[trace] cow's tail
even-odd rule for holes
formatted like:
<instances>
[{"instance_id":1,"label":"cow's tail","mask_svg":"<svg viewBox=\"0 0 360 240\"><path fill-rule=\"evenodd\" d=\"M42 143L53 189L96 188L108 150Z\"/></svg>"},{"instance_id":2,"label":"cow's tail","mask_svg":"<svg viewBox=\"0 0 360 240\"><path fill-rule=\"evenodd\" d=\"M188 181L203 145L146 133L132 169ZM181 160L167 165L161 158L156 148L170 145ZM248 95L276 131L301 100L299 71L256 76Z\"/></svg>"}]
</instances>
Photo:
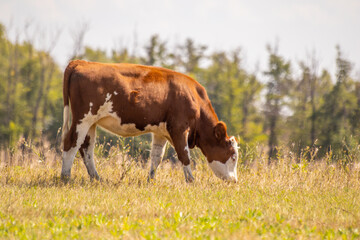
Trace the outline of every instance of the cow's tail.
<instances>
[{"instance_id":1,"label":"cow's tail","mask_svg":"<svg viewBox=\"0 0 360 240\"><path fill-rule=\"evenodd\" d=\"M71 76L75 67L78 65L79 61L71 61L66 68L64 73L63 84L63 101L64 105L63 114L63 120L62 135L61 148L63 148L66 135L68 133L69 129L70 116L69 101L69 84Z\"/></svg>"}]
</instances>

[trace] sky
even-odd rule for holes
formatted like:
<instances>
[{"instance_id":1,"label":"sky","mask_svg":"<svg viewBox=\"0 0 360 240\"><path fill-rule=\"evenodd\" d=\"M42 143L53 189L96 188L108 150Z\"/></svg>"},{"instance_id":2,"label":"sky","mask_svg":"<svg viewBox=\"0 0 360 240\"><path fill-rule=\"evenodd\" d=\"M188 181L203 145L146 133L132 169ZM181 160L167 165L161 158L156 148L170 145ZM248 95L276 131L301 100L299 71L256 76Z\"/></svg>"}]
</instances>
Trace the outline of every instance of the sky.
<instances>
[{"instance_id":1,"label":"sky","mask_svg":"<svg viewBox=\"0 0 360 240\"><path fill-rule=\"evenodd\" d=\"M170 46L183 43L186 38L191 38L198 44L208 45L208 53L215 51L229 51L241 47L244 60L244 67L252 71L258 70L262 71L266 70L268 58L267 44L273 45L278 43L278 51L286 60L290 60L294 66L299 62L309 59L309 55L314 53L319 61L319 71L323 68L328 69L331 73L335 73L336 44L340 45L345 58L351 61L354 67L353 75L360 80L360 0L212 0L184 0L178 1L160 0L48 0L0 0L0 20L8 29L8 36L13 39L18 34L20 38L29 37L35 39L38 48L46 48L51 45L51 40L55 34L56 30L60 29L61 33L55 47L51 53L62 67L65 67L72 51L73 43L72 33L77 31L85 22L89 27L83 43L94 48L99 48L109 51L114 48L125 47L131 48L137 43L139 53L152 34L157 34L164 40L168 41ZM32 22L25 35L24 27L26 22Z\"/></svg>"}]
</instances>

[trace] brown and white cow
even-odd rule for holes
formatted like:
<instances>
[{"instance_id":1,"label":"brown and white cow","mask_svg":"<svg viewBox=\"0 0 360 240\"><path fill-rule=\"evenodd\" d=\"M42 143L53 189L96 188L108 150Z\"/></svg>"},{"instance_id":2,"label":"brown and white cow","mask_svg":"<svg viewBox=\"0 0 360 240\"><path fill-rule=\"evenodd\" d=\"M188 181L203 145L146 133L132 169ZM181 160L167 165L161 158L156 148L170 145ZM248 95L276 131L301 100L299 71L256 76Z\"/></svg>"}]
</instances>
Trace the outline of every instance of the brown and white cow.
<instances>
[{"instance_id":1,"label":"brown and white cow","mask_svg":"<svg viewBox=\"0 0 360 240\"><path fill-rule=\"evenodd\" d=\"M107 64L76 60L70 62L65 71L63 84L64 112L62 140L63 146L63 159L61 177L66 179L70 178L71 168L76 154L79 149L91 179L99 177L95 167L93 154L95 142L95 134L97 125L115 134L127 137L152 132L151 167L148 179L153 179L157 168L163 156L167 140L173 145L182 164L186 181L194 181L190 166L190 159L189 148L199 147L208 160L209 165L216 175L224 180L237 181L237 173L236 169L238 158L237 142L234 137L228 137L225 123L218 120L205 90L198 82L188 76L168 69L131 64ZM71 126L69 130L69 100L71 104L72 118Z\"/></svg>"}]
</instances>

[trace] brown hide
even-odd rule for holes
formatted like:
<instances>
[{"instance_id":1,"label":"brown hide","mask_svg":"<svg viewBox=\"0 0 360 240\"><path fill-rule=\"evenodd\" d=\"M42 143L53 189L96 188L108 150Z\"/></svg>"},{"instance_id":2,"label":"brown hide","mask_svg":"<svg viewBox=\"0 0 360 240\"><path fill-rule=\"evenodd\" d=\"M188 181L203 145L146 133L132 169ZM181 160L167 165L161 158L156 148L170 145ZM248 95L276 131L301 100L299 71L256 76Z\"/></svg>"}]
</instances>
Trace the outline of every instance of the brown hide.
<instances>
[{"instance_id":1,"label":"brown hide","mask_svg":"<svg viewBox=\"0 0 360 240\"><path fill-rule=\"evenodd\" d=\"M226 132L226 126L223 122L219 122L204 88L195 80L183 74L163 68L130 64L106 64L76 60L69 63L64 75L64 106L68 105L70 100L73 119L72 126L76 126L89 111L89 104L92 102L91 113L96 115L99 109L104 103L106 98L111 94L111 100L113 104L113 111L121 120L121 124L134 123L137 129L143 131L147 125L158 125L162 122L166 123L166 126L180 161L184 158L181 150L184 146L181 142L181 137L188 133L188 142L190 149L197 145L210 161L217 160L225 163L234 152ZM76 131L70 131L64 142L64 152L76 145ZM184 165L188 164L186 159Z\"/></svg>"}]
</instances>

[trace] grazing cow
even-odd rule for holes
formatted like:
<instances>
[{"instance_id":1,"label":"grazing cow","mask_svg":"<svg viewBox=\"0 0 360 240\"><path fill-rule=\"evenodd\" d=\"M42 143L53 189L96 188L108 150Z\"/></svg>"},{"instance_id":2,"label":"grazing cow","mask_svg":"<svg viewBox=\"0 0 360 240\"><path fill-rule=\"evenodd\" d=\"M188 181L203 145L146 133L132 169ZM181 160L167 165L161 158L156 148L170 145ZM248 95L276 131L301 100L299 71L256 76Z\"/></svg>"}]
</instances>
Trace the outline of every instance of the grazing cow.
<instances>
[{"instance_id":1,"label":"grazing cow","mask_svg":"<svg viewBox=\"0 0 360 240\"><path fill-rule=\"evenodd\" d=\"M63 83L64 112L62 140L63 148L63 158L61 175L63 179L69 179L73 161L78 150L79 150L91 179L99 177L95 167L93 154L95 142L95 134L97 125L115 134L127 137L152 132L151 166L149 176L149 180L153 179L157 168L163 156L167 140L173 145L182 164L186 181L190 182L194 180L190 167L190 159L189 148L199 147L208 160L209 165L217 177L237 182L237 173L236 169L238 158L237 142L234 137L228 137L225 123L218 120L205 90L197 81L183 74L163 68L130 64L106 64L76 60L70 62L65 71ZM71 104L72 118L71 126L69 129L69 100Z\"/></svg>"}]
</instances>

